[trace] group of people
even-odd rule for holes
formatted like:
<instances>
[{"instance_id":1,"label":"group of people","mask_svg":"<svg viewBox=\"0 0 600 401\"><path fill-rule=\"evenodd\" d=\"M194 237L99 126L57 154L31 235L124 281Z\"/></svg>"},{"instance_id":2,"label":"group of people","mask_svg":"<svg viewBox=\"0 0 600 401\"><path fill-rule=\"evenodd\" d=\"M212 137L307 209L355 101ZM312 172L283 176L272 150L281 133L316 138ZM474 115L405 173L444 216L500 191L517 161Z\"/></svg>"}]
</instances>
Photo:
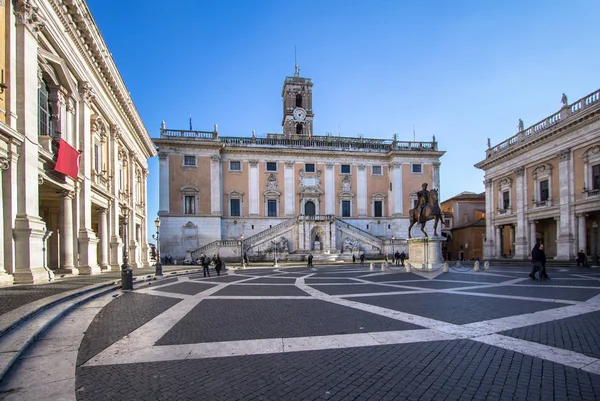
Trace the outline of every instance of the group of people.
<instances>
[{"instance_id":1,"label":"group of people","mask_svg":"<svg viewBox=\"0 0 600 401\"><path fill-rule=\"evenodd\" d=\"M364 253L361 253L359 257L360 263L362 266L364 263L365 257ZM352 259L354 265L356 262L356 255L353 254Z\"/></svg>"},{"instance_id":2,"label":"group of people","mask_svg":"<svg viewBox=\"0 0 600 401\"><path fill-rule=\"evenodd\" d=\"M395 263L398 267L398 265L404 266L404 260L406 259L406 255L404 252L404 251L400 253L401 252L396 251L394 255Z\"/></svg>"},{"instance_id":3,"label":"group of people","mask_svg":"<svg viewBox=\"0 0 600 401\"><path fill-rule=\"evenodd\" d=\"M217 274L219 277L221 271L225 266L224 262L221 260L219 255L214 255L212 259L208 255L201 254L201 255L198 261L199 265L203 266L203 273L204 277L210 277L210 270L209 270L211 263L212 263Z\"/></svg>"}]
</instances>

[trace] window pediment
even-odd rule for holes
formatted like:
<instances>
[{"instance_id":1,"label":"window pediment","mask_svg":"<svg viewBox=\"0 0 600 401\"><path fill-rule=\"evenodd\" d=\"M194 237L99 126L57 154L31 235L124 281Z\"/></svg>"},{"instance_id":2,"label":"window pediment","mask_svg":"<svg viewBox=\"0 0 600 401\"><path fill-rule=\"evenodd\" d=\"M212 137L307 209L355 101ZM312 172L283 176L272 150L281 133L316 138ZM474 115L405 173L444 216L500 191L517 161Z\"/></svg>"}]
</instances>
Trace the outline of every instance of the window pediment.
<instances>
[{"instance_id":1,"label":"window pediment","mask_svg":"<svg viewBox=\"0 0 600 401\"><path fill-rule=\"evenodd\" d=\"M535 167L533 171L533 178L537 178L550 175L552 170L553 166L547 163L543 163Z\"/></svg>"},{"instance_id":2,"label":"window pediment","mask_svg":"<svg viewBox=\"0 0 600 401\"><path fill-rule=\"evenodd\" d=\"M600 159L600 145L594 145L585 150L581 157L586 161L594 160L596 159Z\"/></svg>"}]
</instances>

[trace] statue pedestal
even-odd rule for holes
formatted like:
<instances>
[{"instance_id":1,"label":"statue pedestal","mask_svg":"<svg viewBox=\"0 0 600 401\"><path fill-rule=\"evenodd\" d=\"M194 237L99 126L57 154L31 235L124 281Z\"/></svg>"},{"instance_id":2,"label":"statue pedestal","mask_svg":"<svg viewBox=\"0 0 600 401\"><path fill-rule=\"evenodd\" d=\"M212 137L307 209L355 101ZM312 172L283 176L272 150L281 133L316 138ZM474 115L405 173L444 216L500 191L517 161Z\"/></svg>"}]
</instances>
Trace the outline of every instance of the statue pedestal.
<instances>
[{"instance_id":1,"label":"statue pedestal","mask_svg":"<svg viewBox=\"0 0 600 401\"><path fill-rule=\"evenodd\" d=\"M321 250L321 245L320 241L316 241L314 242L314 246L313 250Z\"/></svg>"},{"instance_id":2,"label":"statue pedestal","mask_svg":"<svg viewBox=\"0 0 600 401\"><path fill-rule=\"evenodd\" d=\"M408 239L409 251L409 258L408 263L412 269L423 271L432 271L440 269L443 266L442 243L447 239L443 237L423 237Z\"/></svg>"}]
</instances>

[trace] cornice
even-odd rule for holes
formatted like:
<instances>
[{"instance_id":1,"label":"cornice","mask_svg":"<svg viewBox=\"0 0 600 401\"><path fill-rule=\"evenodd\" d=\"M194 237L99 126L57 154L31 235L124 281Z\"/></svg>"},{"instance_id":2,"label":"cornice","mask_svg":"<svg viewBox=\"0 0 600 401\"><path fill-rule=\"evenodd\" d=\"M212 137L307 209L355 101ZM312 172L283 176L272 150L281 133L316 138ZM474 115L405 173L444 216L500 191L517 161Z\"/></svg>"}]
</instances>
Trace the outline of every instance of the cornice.
<instances>
[{"instance_id":1,"label":"cornice","mask_svg":"<svg viewBox=\"0 0 600 401\"><path fill-rule=\"evenodd\" d=\"M569 134L583 125L589 125L600 120L600 108L594 108L588 113L584 113L574 118L569 118L564 121L554 125L544 134L537 136L533 136L520 145L514 147L499 154L476 163L474 167L485 170L500 164L508 160L521 155L530 151L533 147L538 145L543 142L548 142Z\"/></svg>"},{"instance_id":2,"label":"cornice","mask_svg":"<svg viewBox=\"0 0 600 401\"><path fill-rule=\"evenodd\" d=\"M69 36L86 62L91 71L95 72L97 79L107 87L106 93L113 96L115 102L136 132L136 136L141 140L148 157L154 156L156 152L149 135L125 85L123 80L101 35L86 3L80 0L48 0L52 8L59 18L64 27L65 31Z\"/></svg>"}]
</instances>

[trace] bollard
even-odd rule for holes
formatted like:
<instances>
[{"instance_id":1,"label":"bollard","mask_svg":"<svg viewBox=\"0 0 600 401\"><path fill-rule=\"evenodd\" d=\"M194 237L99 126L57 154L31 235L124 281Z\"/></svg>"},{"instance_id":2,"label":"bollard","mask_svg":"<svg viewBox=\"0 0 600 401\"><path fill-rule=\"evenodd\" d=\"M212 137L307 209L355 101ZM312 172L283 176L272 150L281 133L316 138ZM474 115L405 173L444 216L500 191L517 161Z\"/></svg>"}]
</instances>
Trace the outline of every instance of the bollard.
<instances>
[{"instance_id":1,"label":"bollard","mask_svg":"<svg viewBox=\"0 0 600 401\"><path fill-rule=\"evenodd\" d=\"M448 273L449 271L449 267L447 262L443 263L443 271L444 273Z\"/></svg>"},{"instance_id":2,"label":"bollard","mask_svg":"<svg viewBox=\"0 0 600 401\"><path fill-rule=\"evenodd\" d=\"M406 272L409 273L411 272L411 267L410 263L406 263Z\"/></svg>"},{"instance_id":3,"label":"bollard","mask_svg":"<svg viewBox=\"0 0 600 401\"><path fill-rule=\"evenodd\" d=\"M457 260L456 267L461 267L462 265L461 266L461 261L459 260Z\"/></svg>"},{"instance_id":4,"label":"bollard","mask_svg":"<svg viewBox=\"0 0 600 401\"><path fill-rule=\"evenodd\" d=\"M488 270L489 268L489 261L485 261L484 264L484 270Z\"/></svg>"},{"instance_id":5,"label":"bollard","mask_svg":"<svg viewBox=\"0 0 600 401\"><path fill-rule=\"evenodd\" d=\"M370 271L373 271L374 269L373 262L370 262Z\"/></svg>"},{"instance_id":6,"label":"bollard","mask_svg":"<svg viewBox=\"0 0 600 401\"><path fill-rule=\"evenodd\" d=\"M382 262L381 265L381 271L385 271L386 269L387 262L386 264L386 262Z\"/></svg>"},{"instance_id":7,"label":"bollard","mask_svg":"<svg viewBox=\"0 0 600 401\"><path fill-rule=\"evenodd\" d=\"M474 266L474 270L475 272L479 272L480 270L480 266L479 261L475 261Z\"/></svg>"}]
</instances>

